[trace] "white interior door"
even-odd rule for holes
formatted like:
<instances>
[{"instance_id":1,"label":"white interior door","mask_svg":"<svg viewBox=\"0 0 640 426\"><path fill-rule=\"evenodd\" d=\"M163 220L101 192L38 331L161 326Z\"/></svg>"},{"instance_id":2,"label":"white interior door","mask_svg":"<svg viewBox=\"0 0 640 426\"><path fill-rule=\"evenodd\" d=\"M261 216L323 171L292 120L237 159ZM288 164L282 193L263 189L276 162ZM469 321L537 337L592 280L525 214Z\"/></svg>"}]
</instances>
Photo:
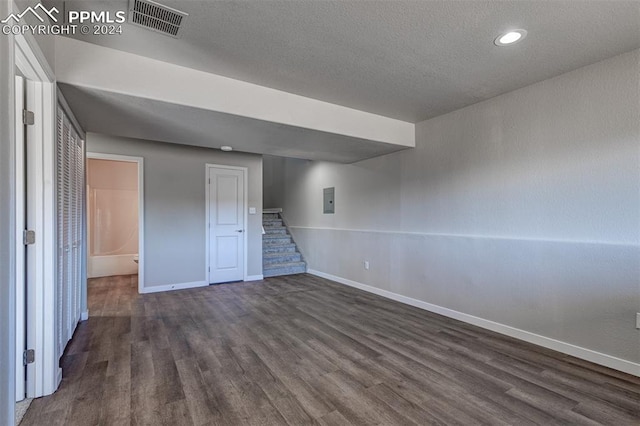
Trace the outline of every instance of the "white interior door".
<instances>
[{"instance_id":1,"label":"white interior door","mask_svg":"<svg viewBox=\"0 0 640 426\"><path fill-rule=\"evenodd\" d=\"M245 170L209 166L208 171L209 213L209 283L219 283L244 280L245 246L245 186Z\"/></svg>"},{"instance_id":2,"label":"white interior door","mask_svg":"<svg viewBox=\"0 0 640 426\"><path fill-rule=\"evenodd\" d=\"M25 137L25 127L23 123L23 111L25 107L25 97L26 91L24 77L16 76L15 81L15 109L16 123L15 128L16 180L16 256L15 260L16 266L16 378L16 401L24 400L26 393L25 385L26 375L26 370L23 360L23 354L26 348L26 292L25 247L23 243L23 232L26 228L25 217L26 198Z\"/></svg>"}]
</instances>

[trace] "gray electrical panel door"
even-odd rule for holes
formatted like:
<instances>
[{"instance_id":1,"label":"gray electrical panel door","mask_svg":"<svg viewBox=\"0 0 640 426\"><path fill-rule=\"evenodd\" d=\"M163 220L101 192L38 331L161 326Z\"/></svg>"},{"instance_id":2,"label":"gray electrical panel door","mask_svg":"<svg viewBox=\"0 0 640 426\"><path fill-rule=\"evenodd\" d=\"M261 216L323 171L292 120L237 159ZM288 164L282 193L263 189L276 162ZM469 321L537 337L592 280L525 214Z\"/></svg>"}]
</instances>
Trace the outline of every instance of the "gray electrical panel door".
<instances>
[{"instance_id":1,"label":"gray electrical panel door","mask_svg":"<svg viewBox=\"0 0 640 426\"><path fill-rule=\"evenodd\" d=\"M335 187L329 188L323 188L323 214L335 214L335 204L334 200L335 194Z\"/></svg>"}]
</instances>

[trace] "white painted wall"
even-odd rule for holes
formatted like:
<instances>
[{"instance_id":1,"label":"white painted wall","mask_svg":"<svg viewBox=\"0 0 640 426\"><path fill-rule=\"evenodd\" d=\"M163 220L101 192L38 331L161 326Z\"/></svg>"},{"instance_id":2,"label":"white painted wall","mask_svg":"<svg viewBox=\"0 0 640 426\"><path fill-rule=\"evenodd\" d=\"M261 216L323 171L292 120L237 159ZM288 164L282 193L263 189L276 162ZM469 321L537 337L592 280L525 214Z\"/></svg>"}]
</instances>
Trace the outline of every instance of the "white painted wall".
<instances>
[{"instance_id":1,"label":"white painted wall","mask_svg":"<svg viewBox=\"0 0 640 426\"><path fill-rule=\"evenodd\" d=\"M504 325L599 353L640 373L640 331L635 329L635 313L640 311L640 51L634 51L418 124L416 148L350 165L275 159L265 157L265 169L270 171L265 199L281 208L311 269ZM322 215L322 188L336 187L336 214ZM370 260L371 270L363 270L363 260Z\"/></svg>"},{"instance_id":2,"label":"white painted wall","mask_svg":"<svg viewBox=\"0 0 640 426\"><path fill-rule=\"evenodd\" d=\"M262 275L262 245L261 224L262 188L262 156L233 152L227 153L217 150L87 133L87 150L93 152L144 157L144 251L145 287L153 292L153 287L167 286L186 283L205 282L205 251L206 224L205 205L206 163L248 167L249 206L257 208L257 215L249 215L248 238L248 275Z\"/></svg>"}]
</instances>

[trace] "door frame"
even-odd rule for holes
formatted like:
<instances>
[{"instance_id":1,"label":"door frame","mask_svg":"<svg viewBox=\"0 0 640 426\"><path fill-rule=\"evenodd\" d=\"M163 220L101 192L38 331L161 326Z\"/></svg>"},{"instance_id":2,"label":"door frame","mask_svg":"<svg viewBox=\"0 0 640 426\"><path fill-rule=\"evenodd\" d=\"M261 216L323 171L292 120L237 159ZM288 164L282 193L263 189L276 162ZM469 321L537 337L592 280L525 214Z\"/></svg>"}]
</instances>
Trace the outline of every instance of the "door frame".
<instances>
[{"instance_id":1,"label":"door frame","mask_svg":"<svg viewBox=\"0 0 640 426\"><path fill-rule=\"evenodd\" d=\"M32 181L24 194L16 194L16 203L26 199L28 207L27 214L30 226L36 233L36 243L31 247L32 251L27 257L31 276L26 277L27 294L26 301L26 315L27 347L35 350L35 361L27 366L26 397L37 397L52 394L58 387L62 378L62 372L56 354L56 292L55 288L56 266L55 258L56 248L56 232L55 187L56 181L55 164L55 125L56 103L55 77L32 35L26 33L14 37L15 66L26 79L27 93L27 105L35 114L35 124L26 128L30 148L27 152L26 161L34 166L35 173L29 175ZM25 172L23 165L16 163L17 173ZM16 229L16 236L21 233L21 229ZM21 242L19 237L17 243Z\"/></svg>"},{"instance_id":2,"label":"door frame","mask_svg":"<svg viewBox=\"0 0 640 426\"><path fill-rule=\"evenodd\" d=\"M244 251L243 262L243 281L247 281L248 273L248 167L234 166L206 163L205 186L205 223L204 225L206 238L205 251L206 260L205 263L205 279L207 285L211 284L210 265L210 225L210 187L211 169L225 169L229 170L242 171L243 175L244 196L243 199L244 206L243 211L243 246Z\"/></svg>"},{"instance_id":3,"label":"door frame","mask_svg":"<svg viewBox=\"0 0 640 426\"><path fill-rule=\"evenodd\" d=\"M142 157L124 155L93 152L87 152L86 156L87 160L91 159L95 159L137 163L138 185L138 274L138 292L141 294L145 292L144 267L145 264L144 259L144 158ZM89 197L85 197L85 209L88 218L89 205L88 204ZM88 258L90 248L88 242L88 229L87 232L87 241L86 254Z\"/></svg>"},{"instance_id":4,"label":"door frame","mask_svg":"<svg viewBox=\"0 0 640 426\"><path fill-rule=\"evenodd\" d=\"M26 261L26 250L23 241L23 230L26 229L25 208L26 195L24 143L26 137L21 110L26 109L25 94L27 89L25 77L15 75L15 131L14 135L15 169L15 278L16 287L15 292L15 316L16 320L15 325L15 356L16 368L15 377L16 381L15 386L16 402L21 401L26 397L26 366L21 365L20 360L23 356L23 352L26 347L26 273L25 269Z\"/></svg>"}]
</instances>

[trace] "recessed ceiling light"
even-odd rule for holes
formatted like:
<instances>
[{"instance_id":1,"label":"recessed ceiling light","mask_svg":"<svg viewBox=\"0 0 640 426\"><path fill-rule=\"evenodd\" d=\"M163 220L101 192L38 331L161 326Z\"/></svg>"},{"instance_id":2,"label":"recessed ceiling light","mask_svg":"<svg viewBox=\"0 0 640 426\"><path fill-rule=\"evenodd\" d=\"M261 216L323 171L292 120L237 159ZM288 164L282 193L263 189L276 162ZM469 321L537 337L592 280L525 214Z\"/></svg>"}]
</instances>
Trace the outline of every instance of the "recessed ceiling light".
<instances>
[{"instance_id":1,"label":"recessed ceiling light","mask_svg":"<svg viewBox=\"0 0 640 426\"><path fill-rule=\"evenodd\" d=\"M495 39L494 43L498 46L505 46L513 44L520 41L526 37L528 31L521 29L513 30L502 34Z\"/></svg>"},{"instance_id":2,"label":"recessed ceiling light","mask_svg":"<svg viewBox=\"0 0 640 426\"><path fill-rule=\"evenodd\" d=\"M221 146L220 150L221 149L223 151L231 151L234 149L230 146Z\"/></svg>"}]
</instances>

